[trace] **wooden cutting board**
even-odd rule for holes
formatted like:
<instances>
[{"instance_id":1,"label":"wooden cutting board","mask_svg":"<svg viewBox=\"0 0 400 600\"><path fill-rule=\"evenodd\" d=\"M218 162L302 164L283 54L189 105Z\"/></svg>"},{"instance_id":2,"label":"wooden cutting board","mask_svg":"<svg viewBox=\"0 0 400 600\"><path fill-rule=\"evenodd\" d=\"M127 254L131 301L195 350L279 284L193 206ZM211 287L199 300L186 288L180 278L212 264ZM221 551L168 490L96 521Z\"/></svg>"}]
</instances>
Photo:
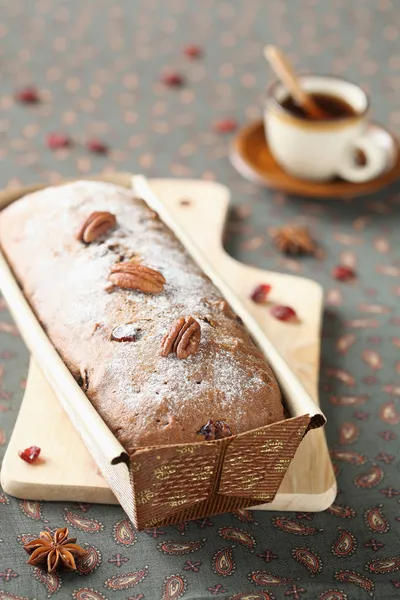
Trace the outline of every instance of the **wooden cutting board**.
<instances>
[{"instance_id":1,"label":"wooden cutting board","mask_svg":"<svg viewBox=\"0 0 400 600\"><path fill-rule=\"evenodd\" d=\"M208 256L219 271L229 276L230 283L237 296L246 306L298 376L313 398L317 401L322 305L322 288L315 282L304 278L259 269L241 264L225 253L221 240L229 202L229 192L227 188L216 183L193 180L152 179L150 183L158 197L175 212L180 222L200 246L207 249ZM35 362L31 360L26 390L17 421L4 458L1 473L1 483L5 492L16 497L35 500L70 501L98 503L118 503L106 483ZM320 511L330 506L336 496L336 483L323 428L310 431L303 440L273 502L256 508L269 510ZM272 284L271 303L291 304L301 318L299 323L282 323L271 317L267 305L258 305L249 301L250 292L260 283ZM33 465L28 465L18 457L18 450L37 444L42 450L41 458ZM116 183L127 184L126 175L121 174L110 177Z\"/></svg>"}]
</instances>

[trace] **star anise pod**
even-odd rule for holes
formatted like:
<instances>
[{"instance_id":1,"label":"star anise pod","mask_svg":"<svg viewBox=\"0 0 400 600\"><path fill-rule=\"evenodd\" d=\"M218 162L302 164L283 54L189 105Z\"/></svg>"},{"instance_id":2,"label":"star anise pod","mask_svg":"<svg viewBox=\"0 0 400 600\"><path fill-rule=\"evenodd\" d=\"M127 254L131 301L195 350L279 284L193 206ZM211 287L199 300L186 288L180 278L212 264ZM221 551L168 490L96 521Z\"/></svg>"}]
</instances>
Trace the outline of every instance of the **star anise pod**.
<instances>
[{"instance_id":1,"label":"star anise pod","mask_svg":"<svg viewBox=\"0 0 400 600\"><path fill-rule=\"evenodd\" d=\"M272 238L277 248L287 254L293 255L308 254L315 254L317 247L307 228L295 225L285 225L272 231Z\"/></svg>"},{"instance_id":2,"label":"star anise pod","mask_svg":"<svg viewBox=\"0 0 400 600\"><path fill-rule=\"evenodd\" d=\"M33 566L37 566L46 563L48 572L52 573L56 570L58 566L62 566L66 569L71 570L76 570L76 566L74 556L81 557L85 555L87 551L76 544L76 538L68 538L68 527L57 529L52 537L50 533L46 531L40 532L39 538L34 539L23 546L30 555L27 563Z\"/></svg>"}]
</instances>

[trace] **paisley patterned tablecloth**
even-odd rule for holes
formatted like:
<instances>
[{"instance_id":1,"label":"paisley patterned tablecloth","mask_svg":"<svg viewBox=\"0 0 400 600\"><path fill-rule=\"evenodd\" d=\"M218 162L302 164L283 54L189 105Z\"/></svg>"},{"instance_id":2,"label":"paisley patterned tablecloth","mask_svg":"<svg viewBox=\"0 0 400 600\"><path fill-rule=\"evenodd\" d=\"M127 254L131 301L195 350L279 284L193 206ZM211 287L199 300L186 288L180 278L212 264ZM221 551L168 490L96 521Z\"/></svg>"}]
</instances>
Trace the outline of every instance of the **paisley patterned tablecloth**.
<instances>
[{"instance_id":1,"label":"paisley patterned tablecloth","mask_svg":"<svg viewBox=\"0 0 400 600\"><path fill-rule=\"evenodd\" d=\"M111 170L140 170L148 175L211 178L231 186L234 208L226 233L227 250L246 263L316 278L325 288L326 302L323 331L320 395L323 408L328 417L327 434L337 475L339 492L335 504L323 513L237 513L139 533L133 530L119 507L80 504L20 502L0 492L0 599L30 598L158 600L217 598L224 599L352 600L372 597L382 600L400 598L399 488L400 354L399 278L400 272L399 233L400 189L397 185L372 197L342 203L306 200L266 191L243 180L228 163L228 150L232 133L215 131L215 123L232 118L240 124L261 116L264 91L271 75L261 55L264 42L278 43L299 68L346 76L363 85L372 95L374 116L398 134L400 126L400 8L397 0L251 0L241 1L147 0L0 0L1 134L0 171L2 187ZM0 458L4 452L17 415L27 373L28 354L0 298ZM65 524L91 552L79 572L50 576L26 565L22 541L44 529L52 530ZM267 229L290 220L308 224L324 250L321 258L286 259L273 247ZM355 267L356 281L342 284L331 278L331 268L340 262ZM42 101L36 105L20 104L13 95L28 83L36 87ZM55 131L71 137L71 147L55 152L46 146L47 134ZM109 145L108 155L89 153L85 143L95 137ZM176 76L168 81L182 86L162 83L165 70ZM202 56L189 57L198 51L187 46L199 45Z\"/></svg>"}]
</instances>

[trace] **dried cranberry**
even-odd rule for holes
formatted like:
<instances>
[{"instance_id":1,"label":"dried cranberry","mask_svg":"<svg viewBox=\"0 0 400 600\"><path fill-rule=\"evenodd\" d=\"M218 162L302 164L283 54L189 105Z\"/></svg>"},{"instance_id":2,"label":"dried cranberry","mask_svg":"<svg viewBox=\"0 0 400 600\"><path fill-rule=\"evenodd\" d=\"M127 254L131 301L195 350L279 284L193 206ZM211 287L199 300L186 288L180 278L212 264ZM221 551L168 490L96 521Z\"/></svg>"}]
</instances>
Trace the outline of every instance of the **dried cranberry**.
<instances>
[{"instance_id":1,"label":"dried cranberry","mask_svg":"<svg viewBox=\"0 0 400 600\"><path fill-rule=\"evenodd\" d=\"M266 302L267 299L270 292L272 288L271 285L267 284L259 284L254 290L251 295L251 299L256 303L262 303Z\"/></svg>"},{"instance_id":2,"label":"dried cranberry","mask_svg":"<svg viewBox=\"0 0 400 600\"><path fill-rule=\"evenodd\" d=\"M22 451L21 450L18 454L22 460L26 461L27 463L31 464L36 461L40 454L41 450L42 449L36 446L31 446Z\"/></svg>"},{"instance_id":3,"label":"dried cranberry","mask_svg":"<svg viewBox=\"0 0 400 600\"><path fill-rule=\"evenodd\" d=\"M59 133L50 133L47 137L47 147L53 150L70 147L71 141L67 135Z\"/></svg>"},{"instance_id":4,"label":"dried cranberry","mask_svg":"<svg viewBox=\"0 0 400 600\"><path fill-rule=\"evenodd\" d=\"M185 82L185 81L184 77L180 74L176 72L168 72L163 74L161 80L166 86L173 87L181 87Z\"/></svg>"},{"instance_id":5,"label":"dried cranberry","mask_svg":"<svg viewBox=\"0 0 400 600\"><path fill-rule=\"evenodd\" d=\"M34 104L39 102L40 98L38 92L34 86L28 86L18 91L15 95L15 99L19 102L25 104Z\"/></svg>"},{"instance_id":6,"label":"dried cranberry","mask_svg":"<svg viewBox=\"0 0 400 600\"><path fill-rule=\"evenodd\" d=\"M133 324L128 323L123 325L118 326L112 331L111 338L113 341L122 342L136 342L137 336L139 329L135 328Z\"/></svg>"},{"instance_id":7,"label":"dried cranberry","mask_svg":"<svg viewBox=\"0 0 400 600\"><path fill-rule=\"evenodd\" d=\"M208 441L214 439L214 427L213 422L214 421L210 420L204 425L203 425L197 433L204 436L205 440Z\"/></svg>"},{"instance_id":8,"label":"dried cranberry","mask_svg":"<svg viewBox=\"0 0 400 600\"><path fill-rule=\"evenodd\" d=\"M271 307L270 312L276 319L283 321L288 321L293 320L297 318L297 315L295 311L290 307L288 306L276 305Z\"/></svg>"},{"instance_id":9,"label":"dried cranberry","mask_svg":"<svg viewBox=\"0 0 400 600\"><path fill-rule=\"evenodd\" d=\"M229 425L224 421L216 421L215 424L215 438L216 440L228 437L232 435Z\"/></svg>"},{"instance_id":10,"label":"dried cranberry","mask_svg":"<svg viewBox=\"0 0 400 600\"><path fill-rule=\"evenodd\" d=\"M197 433L203 435L206 441L214 440L218 440L232 435L229 425L224 421L215 421L209 420L205 425L201 427Z\"/></svg>"},{"instance_id":11,"label":"dried cranberry","mask_svg":"<svg viewBox=\"0 0 400 600\"><path fill-rule=\"evenodd\" d=\"M343 265L337 265L332 271L332 276L337 280L346 282L347 281L354 279L356 275L354 270L351 268L347 266Z\"/></svg>"},{"instance_id":12,"label":"dried cranberry","mask_svg":"<svg viewBox=\"0 0 400 600\"><path fill-rule=\"evenodd\" d=\"M108 151L108 147L105 143L98 139L94 138L89 140L88 140L86 144L87 149L91 152L99 154L106 154Z\"/></svg>"},{"instance_id":13,"label":"dried cranberry","mask_svg":"<svg viewBox=\"0 0 400 600\"><path fill-rule=\"evenodd\" d=\"M231 118L226 118L215 122L214 127L214 131L217 133L228 133L233 131L237 129L238 125L237 121Z\"/></svg>"},{"instance_id":14,"label":"dried cranberry","mask_svg":"<svg viewBox=\"0 0 400 600\"><path fill-rule=\"evenodd\" d=\"M197 58L201 57L202 53L202 48L199 46L194 44L190 44L185 47L183 51L186 56L190 58Z\"/></svg>"}]
</instances>

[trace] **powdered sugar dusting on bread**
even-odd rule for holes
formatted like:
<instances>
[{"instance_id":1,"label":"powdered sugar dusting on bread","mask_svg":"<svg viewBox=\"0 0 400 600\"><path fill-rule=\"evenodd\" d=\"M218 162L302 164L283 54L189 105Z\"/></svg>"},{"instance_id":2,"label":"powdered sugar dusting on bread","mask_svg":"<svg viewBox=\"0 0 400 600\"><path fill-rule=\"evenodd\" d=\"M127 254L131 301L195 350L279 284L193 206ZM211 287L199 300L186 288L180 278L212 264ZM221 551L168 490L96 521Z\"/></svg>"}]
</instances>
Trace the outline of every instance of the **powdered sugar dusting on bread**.
<instances>
[{"instance_id":1,"label":"powdered sugar dusting on bread","mask_svg":"<svg viewBox=\"0 0 400 600\"><path fill-rule=\"evenodd\" d=\"M193 262L176 239L142 202L134 199L129 191L107 183L82 181L59 187L51 188L26 196L4 211L5 228L19 219L17 233L9 232L6 250L25 291L59 352L76 373L88 373L87 395L128 450L150 443L200 441L196 432L210 419L227 421L235 434L283 417L279 391L269 368L233 314L223 309L221 297L213 285ZM159 271L166 279L163 293L152 295L130 290L106 290L111 266L117 261L133 260ZM201 339L198 351L185 360L178 360L175 355L160 357L160 342L175 320L182 316L194 316L201 326ZM105 210L115 214L118 226L87 246L75 239L75 232L92 212ZM137 329L136 341L112 341L113 328L128 325ZM36 257L31 261L19 260L24 255Z\"/></svg>"}]
</instances>

